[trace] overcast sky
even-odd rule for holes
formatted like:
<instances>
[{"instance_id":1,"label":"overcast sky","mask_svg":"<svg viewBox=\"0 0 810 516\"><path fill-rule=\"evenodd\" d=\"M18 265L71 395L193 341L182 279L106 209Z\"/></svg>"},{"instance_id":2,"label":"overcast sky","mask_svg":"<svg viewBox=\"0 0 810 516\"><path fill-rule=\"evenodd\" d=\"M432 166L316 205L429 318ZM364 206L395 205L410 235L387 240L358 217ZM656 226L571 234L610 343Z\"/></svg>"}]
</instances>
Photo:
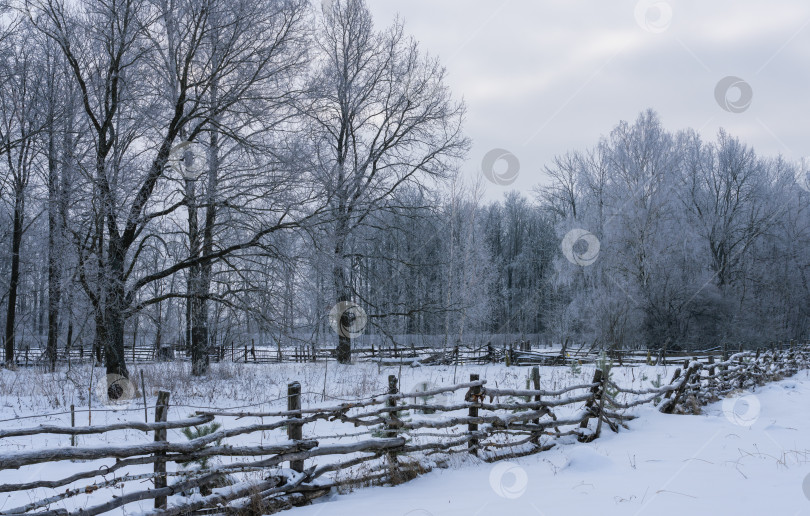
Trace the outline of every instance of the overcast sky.
<instances>
[{"instance_id":1,"label":"overcast sky","mask_svg":"<svg viewBox=\"0 0 810 516\"><path fill-rule=\"evenodd\" d=\"M509 151L520 161L519 175L510 186L487 183L487 198L496 199L512 188L527 192L544 179L543 168L555 155L592 146L621 120L634 120L646 107L656 109L668 129L694 128L711 140L721 126L751 144L761 154L781 154L796 161L810 153L810 2L799 0L682 0L660 1L590 0L368 0L379 28L390 24L399 12L407 29L428 53L439 56L449 72L450 86L468 105L467 133L474 142L464 170L470 177L481 172L482 158L495 147ZM504 173L508 165L502 159L495 172ZM716 93L718 82L731 76L720 88L720 105Z\"/></svg>"}]
</instances>

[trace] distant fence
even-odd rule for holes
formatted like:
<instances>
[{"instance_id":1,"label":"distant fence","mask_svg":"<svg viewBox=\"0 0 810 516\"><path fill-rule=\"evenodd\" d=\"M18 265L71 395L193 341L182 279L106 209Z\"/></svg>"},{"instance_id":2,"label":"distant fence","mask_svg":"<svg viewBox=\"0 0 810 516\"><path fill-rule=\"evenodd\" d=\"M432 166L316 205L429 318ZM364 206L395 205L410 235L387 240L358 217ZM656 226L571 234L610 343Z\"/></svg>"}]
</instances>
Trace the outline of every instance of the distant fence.
<instances>
[{"instance_id":1,"label":"distant fence","mask_svg":"<svg viewBox=\"0 0 810 516\"><path fill-rule=\"evenodd\" d=\"M562 436L574 436L583 443L597 439L605 427L617 433L633 416L625 411L651 402L663 413L689 413L734 391L782 379L810 366L810 348L736 353L724 360L711 356L706 363L690 360L676 370L668 384L646 389L627 389L613 382L609 370L596 369L591 383L566 387L555 391L540 390L540 367L532 368L528 389L491 388L474 374L467 383L443 387L429 386L419 392L399 393L396 376L390 376L388 393L326 407L302 408L302 388L296 381L288 386L287 410L257 412L223 409L199 411L190 418L166 422L169 393L159 392L152 423L131 422L89 427L46 426L0 430L0 439L49 434L70 436L72 446L51 445L48 449L24 449L0 453L0 470L20 469L19 479L31 475L32 467L53 462L110 460L106 466L95 465L61 478L45 480L40 478L0 485L0 493L26 492L26 504L0 510L5 515L32 513L44 516L66 514L97 515L146 500L155 508L150 514L176 515L209 510L219 513L271 513L324 496L332 490L368 485L399 484L436 467L443 467L452 454L473 454L486 461L529 455L553 448ZM155 439L128 438L124 444L75 447L74 436L96 434L111 434L125 429L152 432ZM186 442L169 442L166 429L199 428L218 419L234 421L250 418L256 422L195 435ZM166 464L215 459L222 462L204 467L167 471ZM65 503L90 493L101 499L66 507ZM288 439L271 444L265 433L284 430ZM239 444L223 444L223 440L243 436ZM328 435L323 435L324 422L333 422ZM167 504L167 496L183 494ZM442 396L454 398L436 402Z\"/></svg>"},{"instance_id":2,"label":"distant fence","mask_svg":"<svg viewBox=\"0 0 810 516\"><path fill-rule=\"evenodd\" d=\"M500 345L488 340L484 345L465 345L441 346L391 343L364 347L355 341L352 351L352 360L358 362L378 362L384 365L439 365L501 363L521 366L591 364L606 356L620 365L670 365L680 363L687 357L706 363L710 356L717 355L727 358L733 351L744 352L742 345L735 348L728 345L699 350L685 350L665 346L646 349L603 349L570 346L554 347L539 344L539 340L523 339L507 341L502 338ZM336 348L308 344L267 346L232 342L226 345L212 347L208 356L211 362L266 363L295 362L313 362L336 359ZM190 360L190 355L185 346L167 346L157 349L152 346L127 345L124 350L125 360L129 363L147 363L159 361ZM59 349L56 360L63 364L78 364L91 362L94 358L93 349L73 346L70 350ZM44 348L26 348L17 352L16 361L18 366L32 366L45 364L47 359ZM810 346L810 340L800 341L769 341L757 349L776 351L798 346ZM0 364L5 353L0 349Z\"/></svg>"}]
</instances>

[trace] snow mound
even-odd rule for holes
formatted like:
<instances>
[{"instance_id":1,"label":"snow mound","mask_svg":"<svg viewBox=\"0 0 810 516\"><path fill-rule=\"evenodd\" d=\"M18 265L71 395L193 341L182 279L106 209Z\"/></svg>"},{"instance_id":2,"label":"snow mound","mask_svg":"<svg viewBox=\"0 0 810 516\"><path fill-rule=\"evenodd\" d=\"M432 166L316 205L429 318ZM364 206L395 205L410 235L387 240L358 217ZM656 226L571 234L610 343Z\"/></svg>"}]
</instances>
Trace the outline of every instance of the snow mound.
<instances>
[{"instance_id":1,"label":"snow mound","mask_svg":"<svg viewBox=\"0 0 810 516\"><path fill-rule=\"evenodd\" d=\"M608 457L597 452L593 447L581 446L572 448L567 454L568 458L568 462L564 468L567 472L590 472L612 468L615 466L613 460Z\"/></svg>"}]
</instances>

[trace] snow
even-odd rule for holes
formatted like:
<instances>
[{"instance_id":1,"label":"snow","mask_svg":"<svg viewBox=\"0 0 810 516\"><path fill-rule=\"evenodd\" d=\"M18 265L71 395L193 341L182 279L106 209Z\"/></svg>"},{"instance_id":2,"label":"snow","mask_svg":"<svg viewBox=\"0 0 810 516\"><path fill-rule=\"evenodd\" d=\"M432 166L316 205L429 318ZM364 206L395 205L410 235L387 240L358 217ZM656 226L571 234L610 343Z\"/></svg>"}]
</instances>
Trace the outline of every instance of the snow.
<instances>
[{"instance_id":1,"label":"snow","mask_svg":"<svg viewBox=\"0 0 810 516\"><path fill-rule=\"evenodd\" d=\"M762 387L755 393L739 397L758 401L758 415L750 414L753 403L721 401L705 407L701 415L665 415L648 406L638 411L639 418L629 423L630 431L604 433L600 439L588 444L572 443L529 457L491 464L473 462L447 470L436 470L401 486L363 489L346 495L334 496L327 502L291 510L290 516L344 515L441 516L506 515L547 516L579 514L623 515L810 515L810 374L802 372L794 378Z\"/></svg>"},{"instance_id":2,"label":"snow","mask_svg":"<svg viewBox=\"0 0 810 516\"><path fill-rule=\"evenodd\" d=\"M586 445L564 437L554 449L531 456L490 464L465 455L452 458L449 469L438 469L396 487L361 488L347 494L333 494L328 501L290 510L290 515L390 515L394 516L611 514L634 515L703 514L810 515L810 375L806 370L796 376L704 407L702 415L664 415L648 405L633 411L638 417L617 435L603 427L602 437ZM399 368L364 364L345 366L319 364L215 365L209 378L195 379L188 376L187 365L157 364L145 367L148 411L152 421L156 389L172 390L169 420L185 418L198 406L233 407L261 403L250 410L280 409L285 406L283 398L288 381L301 380L305 406L335 405L336 399L356 399L385 392L388 374L401 375L402 390L411 391L421 385L445 386L466 381L471 373L479 373L491 388L524 389L529 367L479 366ZM38 371L0 372L0 418L62 412L67 404L86 409L89 371L74 369L70 381L61 383ZM13 483L41 478L57 478L107 464L111 460L83 463L66 461L0 471L0 483ZM541 367L541 387L546 390L590 382L594 369L587 365L576 371L566 367ZM614 381L623 386L644 389L659 375L667 383L675 367L613 368ZM69 446L69 436L49 435L0 439L0 454ZM69 502L52 503L50 509L85 507L146 486L137 481L80 495ZM130 430L77 437L78 446L104 446L151 442L151 434ZM143 418L143 407L138 400L119 410L103 412L98 400L93 400L93 426ZM229 438L229 445L273 444L287 441L284 429ZM0 493L0 512L56 493L43 489L31 493ZM52 417L2 422L3 428L69 424L69 416L63 413ZM304 427L304 436L333 435L345 429L322 421ZM128 504L119 514L149 510L150 502ZM216 418L226 428L248 425L255 421ZM187 441L177 430L168 430L171 442ZM148 472L152 466L127 468L131 475ZM87 413L77 413L77 426L87 425ZM329 391L325 399L320 391L326 377ZM88 485L82 481L57 491ZM323 445L338 441L324 438ZM444 403L461 400L436 399ZM418 416L441 418L440 414Z\"/></svg>"}]
</instances>

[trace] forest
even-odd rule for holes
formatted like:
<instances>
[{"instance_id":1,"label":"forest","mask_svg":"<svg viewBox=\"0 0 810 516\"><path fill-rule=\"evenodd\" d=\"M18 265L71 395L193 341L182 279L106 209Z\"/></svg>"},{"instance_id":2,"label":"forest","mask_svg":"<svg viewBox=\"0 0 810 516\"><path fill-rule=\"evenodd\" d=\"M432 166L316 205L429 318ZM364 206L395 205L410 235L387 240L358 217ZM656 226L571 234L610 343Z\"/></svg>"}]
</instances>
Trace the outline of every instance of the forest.
<instances>
[{"instance_id":1,"label":"forest","mask_svg":"<svg viewBox=\"0 0 810 516\"><path fill-rule=\"evenodd\" d=\"M464 131L465 103L447 88L445 67L407 35L400 21L377 26L362 0L337 1L322 8L301 0L122 0L92 1L28 0L0 3L0 301L4 364L12 369L22 350L42 349L52 370L64 350L79 347L103 360L108 374L129 375L124 347L138 341L156 349L169 345L188 350L195 375L206 375L211 349L235 343L336 345L337 361L350 363L352 344L362 333L389 343L408 335L426 336L438 347L462 343L472 335L516 335L544 343L580 342L597 349L648 348L692 349L724 344L754 346L766 341L808 338L810 218L807 211L810 188L804 165L761 154L725 130L708 139L693 129L669 131L653 109L621 122L590 147L562 152L542 170L520 170L537 178L533 192L509 191L471 149ZM498 201L484 195L485 181L496 182ZM336 306L340 325L357 331L331 331ZM479 179L471 181L462 172L473 168Z\"/></svg>"}]
</instances>

